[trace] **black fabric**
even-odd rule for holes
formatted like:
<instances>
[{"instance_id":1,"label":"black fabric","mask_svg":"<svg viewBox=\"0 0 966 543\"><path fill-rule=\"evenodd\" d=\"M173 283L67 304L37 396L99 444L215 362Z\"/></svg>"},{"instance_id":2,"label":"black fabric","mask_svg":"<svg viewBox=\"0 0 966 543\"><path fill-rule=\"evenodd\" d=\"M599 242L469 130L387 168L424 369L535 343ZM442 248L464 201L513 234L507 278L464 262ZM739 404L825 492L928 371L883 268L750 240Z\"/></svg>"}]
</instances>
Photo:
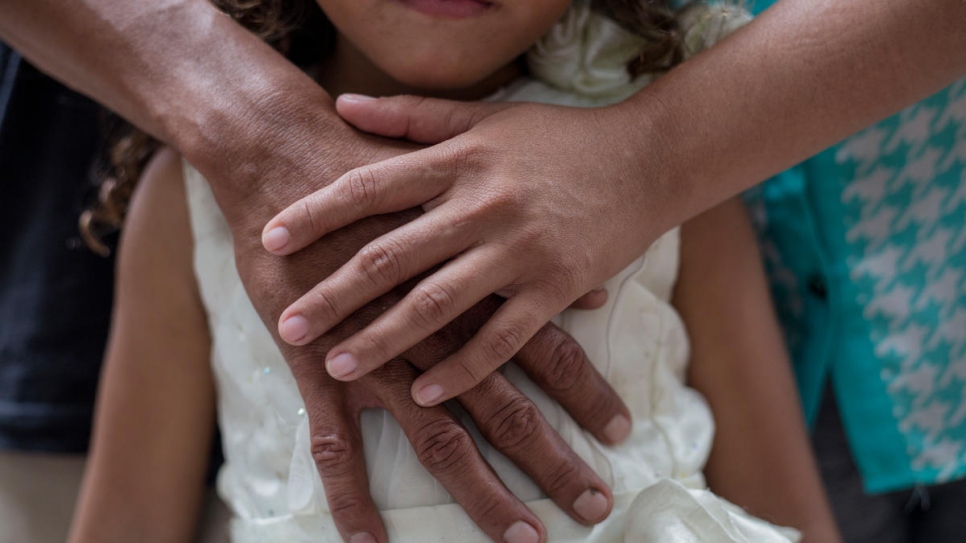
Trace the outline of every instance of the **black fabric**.
<instances>
[{"instance_id":1,"label":"black fabric","mask_svg":"<svg viewBox=\"0 0 966 543\"><path fill-rule=\"evenodd\" d=\"M97 380L108 329L112 299L113 260L92 254L79 239L77 223L89 185L89 174L93 159L101 148L99 121L103 110L93 102L45 76L6 46L0 43L0 448L60 452L82 452L87 450Z\"/></svg>"},{"instance_id":2,"label":"black fabric","mask_svg":"<svg viewBox=\"0 0 966 543\"><path fill-rule=\"evenodd\" d=\"M813 446L831 505L845 543L959 543L966 539L966 479L933 486L918 485L910 489L872 495L864 492L861 477L852 456L831 388L826 386L812 438Z\"/></svg>"}]
</instances>

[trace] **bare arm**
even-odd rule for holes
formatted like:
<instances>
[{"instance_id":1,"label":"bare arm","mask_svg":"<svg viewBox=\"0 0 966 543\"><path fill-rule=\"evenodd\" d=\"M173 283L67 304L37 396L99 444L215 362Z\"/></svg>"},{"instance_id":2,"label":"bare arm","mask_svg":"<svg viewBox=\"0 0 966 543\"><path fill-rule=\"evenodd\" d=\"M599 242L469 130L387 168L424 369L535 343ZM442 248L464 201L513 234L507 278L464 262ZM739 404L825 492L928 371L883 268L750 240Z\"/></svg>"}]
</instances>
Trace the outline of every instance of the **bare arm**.
<instances>
[{"instance_id":1,"label":"bare arm","mask_svg":"<svg viewBox=\"0 0 966 543\"><path fill-rule=\"evenodd\" d=\"M664 139L663 154L668 165L664 170L665 189L687 203L676 209L673 225L803 160L855 132L935 92L966 74L966 4L963 0L897 1L782 0L740 31L619 107L628 116L635 108L648 116L654 136Z\"/></svg>"},{"instance_id":2,"label":"bare arm","mask_svg":"<svg viewBox=\"0 0 966 543\"><path fill-rule=\"evenodd\" d=\"M192 273L192 243L177 157L168 149L149 167L143 186L138 190L120 247L113 323L105 366L99 392L92 450L70 536L71 543L105 543L118 542L170 543L191 541L195 534L215 425L214 392L209 362L210 346L207 323Z\"/></svg>"},{"instance_id":3,"label":"bare arm","mask_svg":"<svg viewBox=\"0 0 966 543\"><path fill-rule=\"evenodd\" d=\"M310 108L321 126L318 137L337 129L349 133L334 115L331 100L320 87L251 33L242 28L206 0L173 0L117 2L110 0L8 0L0 4L0 35L41 69L115 111L158 138L177 146L186 156L207 155L222 162L220 181L243 184L259 183L263 180L225 160L230 157L240 158L260 149L259 138L273 134L273 124L299 123L298 116ZM278 91L283 88L290 92L291 100ZM317 152L338 149L337 144Z\"/></svg>"},{"instance_id":4,"label":"bare arm","mask_svg":"<svg viewBox=\"0 0 966 543\"><path fill-rule=\"evenodd\" d=\"M357 169L269 222L266 231L286 227L292 241L275 251L285 255L325 233L364 216L427 202L429 211L419 219L377 240L284 314L306 316L312 338L394 284L449 258L447 265L424 281L424 289L455 293L453 302L431 323L439 327L483 296L496 291L510 296L513 307L492 318L468 346L418 379L413 392L436 384L446 391L438 401L459 393L502 362L502 354L485 349L498 335L511 336L516 346L572 300L619 271L665 230L827 147L843 137L938 90L966 73L966 3L962 0L784 0L732 36L680 66L624 103L596 111L528 104L469 104L405 97L375 100L339 99L339 113L365 131L428 143L444 142L423 151ZM346 352L358 361L359 370L345 378L357 378L432 330L420 322L417 302L412 295L366 329L332 348L331 356ZM358 272L374 265L374 255L388 255L396 265L387 273L371 277Z\"/></svg>"},{"instance_id":5,"label":"bare arm","mask_svg":"<svg viewBox=\"0 0 966 543\"><path fill-rule=\"evenodd\" d=\"M681 270L673 301L684 319L693 345L688 375L690 385L701 392L709 402L716 421L716 435L705 473L711 490L769 521L802 529L806 542L831 543L839 540L808 441L791 368L773 310L754 235L740 200L733 200L697 216L682 227Z\"/></svg>"}]
</instances>

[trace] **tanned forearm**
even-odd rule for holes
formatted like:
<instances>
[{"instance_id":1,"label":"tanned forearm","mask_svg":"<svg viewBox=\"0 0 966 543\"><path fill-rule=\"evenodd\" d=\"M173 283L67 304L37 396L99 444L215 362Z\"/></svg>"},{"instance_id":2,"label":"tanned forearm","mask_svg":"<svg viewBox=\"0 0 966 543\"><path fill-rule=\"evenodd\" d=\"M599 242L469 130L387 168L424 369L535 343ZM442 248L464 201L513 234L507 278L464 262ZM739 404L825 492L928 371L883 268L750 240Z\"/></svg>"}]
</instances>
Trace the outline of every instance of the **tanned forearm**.
<instances>
[{"instance_id":1,"label":"tanned forearm","mask_svg":"<svg viewBox=\"0 0 966 543\"><path fill-rule=\"evenodd\" d=\"M673 300L685 323L692 341L688 383L704 395L715 416L715 437L705 473L710 489L765 520L802 529L805 543L833 543L840 542L809 445L791 368L772 306L753 231L740 201L732 200L699 215L681 227L681 269Z\"/></svg>"},{"instance_id":2,"label":"tanned forearm","mask_svg":"<svg viewBox=\"0 0 966 543\"><path fill-rule=\"evenodd\" d=\"M656 210L667 228L792 165L872 123L935 92L966 74L966 3L962 0L854 0L783 0L728 39L676 69L623 104L615 107L609 122L626 126L627 141L645 142L645 147L662 153L630 151L648 174L641 179L654 179L655 156L659 157L662 188L675 209Z\"/></svg>"}]
</instances>

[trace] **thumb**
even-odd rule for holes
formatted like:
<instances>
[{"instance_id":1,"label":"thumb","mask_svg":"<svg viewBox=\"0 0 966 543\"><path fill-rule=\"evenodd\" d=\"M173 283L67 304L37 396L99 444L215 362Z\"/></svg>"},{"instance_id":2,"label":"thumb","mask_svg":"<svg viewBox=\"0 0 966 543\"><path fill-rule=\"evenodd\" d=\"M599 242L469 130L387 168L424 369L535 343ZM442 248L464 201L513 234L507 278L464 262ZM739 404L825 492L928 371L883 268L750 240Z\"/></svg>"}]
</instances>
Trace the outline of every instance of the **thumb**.
<instances>
[{"instance_id":1,"label":"thumb","mask_svg":"<svg viewBox=\"0 0 966 543\"><path fill-rule=\"evenodd\" d=\"M462 102L405 95L385 98L375 98L354 94L342 94L336 101L337 112L343 119L362 131L386 137L403 138L417 143L432 144L447 140L468 130L484 119L513 105L509 103L471 102Z\"/></svg>"}]
</instances>

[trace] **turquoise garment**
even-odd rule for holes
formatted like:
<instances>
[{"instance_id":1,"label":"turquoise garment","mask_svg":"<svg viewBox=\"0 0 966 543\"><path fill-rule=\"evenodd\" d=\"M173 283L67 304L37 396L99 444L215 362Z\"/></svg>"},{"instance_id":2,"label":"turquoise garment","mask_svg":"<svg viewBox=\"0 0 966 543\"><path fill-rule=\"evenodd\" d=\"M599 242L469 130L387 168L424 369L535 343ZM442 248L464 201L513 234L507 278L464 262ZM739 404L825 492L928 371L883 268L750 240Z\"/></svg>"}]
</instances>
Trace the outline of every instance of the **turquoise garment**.
<instances>
[{"instance_id":1,"label":"turquoise garment","mask_svg":"<svg viewBox=\"0 0 966 543\"><path fill-rule=\"evenodd\" d=\"M923 484L933 484L966 477L966 172L966 78L750 191L747 198L763 236L763 248L780 317L792 355L806 417L814 420L826 378L831 379L852 450L868 492L880 492ZM758 11L769 3L758 2Z\"/></svg>"}]
</instances>

